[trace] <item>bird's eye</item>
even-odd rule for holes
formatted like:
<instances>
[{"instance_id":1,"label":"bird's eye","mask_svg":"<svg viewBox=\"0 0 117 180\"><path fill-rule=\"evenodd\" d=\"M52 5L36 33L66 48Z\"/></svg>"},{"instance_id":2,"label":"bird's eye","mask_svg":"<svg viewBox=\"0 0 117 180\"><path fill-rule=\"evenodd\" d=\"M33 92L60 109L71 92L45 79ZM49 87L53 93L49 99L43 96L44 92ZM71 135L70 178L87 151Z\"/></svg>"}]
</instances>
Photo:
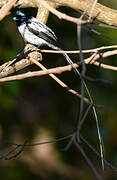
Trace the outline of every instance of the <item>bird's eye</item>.
<instances>
[{"instance_id":1,"label":"bird's eye","mask_svg":"<svg viewBox=\"0 0 117 180\"><path fill-rule=\"evenodd\" d=\"M15 22L17 18L15 17L12 18Z\"/></svg>"}]
</instances>

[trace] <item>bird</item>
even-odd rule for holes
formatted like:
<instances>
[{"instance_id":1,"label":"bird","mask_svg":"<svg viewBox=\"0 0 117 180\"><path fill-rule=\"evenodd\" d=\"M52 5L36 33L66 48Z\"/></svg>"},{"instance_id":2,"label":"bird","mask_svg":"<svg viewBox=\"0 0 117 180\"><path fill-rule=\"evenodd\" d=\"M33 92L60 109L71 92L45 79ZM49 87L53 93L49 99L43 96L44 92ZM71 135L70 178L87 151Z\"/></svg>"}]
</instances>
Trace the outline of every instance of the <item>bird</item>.
<instances>
[{"instance_id":1,"label":"bird","mask_svg":"<svg viewBox=\"0 0 117 180\"><path fill-rule=\"evenodd\" d=\"M24 12L20 10L18 10L13 18L14 22L15 20L18 27L18 29L21 34L23 38L26 43L29 43L39 48L44 45L46 45L51 48L55 50L62 51L64 51L58 46L57 41L57 37L53 31L48 27L44 24L38 19L28 14L28 15ZM77 76L79 76L82 81L83 84L89 97L91 104L90 103L91 107L94 104L90 93L88 88L82 76L78 70L77 68L73 68L74 71ZM65 57L65 61L66 60L68 64L72 65L73 63L69 56L66 53L62 52L61 54ZM97 121L97 116L96 111L94 106L93 106L93 110L96 121ZM102 146L101 149L101 154L102 164L103 166L103 159ZM101 146L102 144L102 143L100 139L100 132L98 132L99 139ZM81 100L81 104L83 100L83 98L82 97Z\"/></svg>"},{"instance_id":2,"label":"bird","mask_svg":"<svg viewBox=\"0 0 117 180\"><path fill-rule=\"evenodd\" d=\"M13 19L16 23L18 27L18 29L21 35L26 43L29 43L39 48L40 50L41 46L46 45L51 48L58 51L64 51L58 46L57 41L57 37L53 31L47 26L44 24L38 19L23 11L19 10L18 10L14 16ZM73 62L70 58L66 53L62 52L61 54L63 55L67 63L68 64L72 65L73 63ZM75 74L80 75L79 71L75 68L72 69L75 71Z\"/></svg>"}]
</instances>

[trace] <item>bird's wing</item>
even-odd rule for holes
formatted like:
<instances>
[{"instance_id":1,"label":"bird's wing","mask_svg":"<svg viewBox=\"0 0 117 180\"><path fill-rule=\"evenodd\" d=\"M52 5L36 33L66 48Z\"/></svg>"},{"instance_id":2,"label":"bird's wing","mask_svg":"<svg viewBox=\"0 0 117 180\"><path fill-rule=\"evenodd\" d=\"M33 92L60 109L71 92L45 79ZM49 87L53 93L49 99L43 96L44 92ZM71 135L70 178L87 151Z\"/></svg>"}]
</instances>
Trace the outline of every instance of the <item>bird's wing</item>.
<instances>
[{"instance_id":1,"label":"bird's wing","mask_svg":"<svg viewBox=\"0 0 117 180\"><path fill-rule=\"evenodd\" d=\"M40 38L41 38L47 42L47 43L52 44L56 46L57 46L57 38L53 31L52 30L42 23L37 19L36 18L32 18L31 23L28 23L27 26L30 32L31 32Z\"/></svg>"}]
</instances>

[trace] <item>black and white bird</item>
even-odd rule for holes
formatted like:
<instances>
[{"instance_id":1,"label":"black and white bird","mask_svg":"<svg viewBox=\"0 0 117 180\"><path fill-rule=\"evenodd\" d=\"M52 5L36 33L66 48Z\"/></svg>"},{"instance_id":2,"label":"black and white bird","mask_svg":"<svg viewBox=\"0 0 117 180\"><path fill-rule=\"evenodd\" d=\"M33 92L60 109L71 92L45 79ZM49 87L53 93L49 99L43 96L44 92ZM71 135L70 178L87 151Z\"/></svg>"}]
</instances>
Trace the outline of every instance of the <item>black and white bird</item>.
<instances>
[{"instance_id":1,"label":"black and white bird","mask_svg":"<svg viewBox=\"0 0 117 180\"><path fill-rule=\"evenodd\" d=\"M63 51L62 50L62 49L58 47L57 42L57 38L54 32L39 20L32 16L28 15L24 12L19 10L20 11L17 11L15 16L13 18L14 22L15 20L18 27L18 29L22 36L25 42L27 42L39 48L40 48L40 46L46 45L51 48L55 50ZM67 63L72 65L73 63L72 61L66 53L61 53L65 58L67 62ZM73 68L76 73L76 74L80 75L78 70L75 68Z\"/></svg>"}]
</instances>

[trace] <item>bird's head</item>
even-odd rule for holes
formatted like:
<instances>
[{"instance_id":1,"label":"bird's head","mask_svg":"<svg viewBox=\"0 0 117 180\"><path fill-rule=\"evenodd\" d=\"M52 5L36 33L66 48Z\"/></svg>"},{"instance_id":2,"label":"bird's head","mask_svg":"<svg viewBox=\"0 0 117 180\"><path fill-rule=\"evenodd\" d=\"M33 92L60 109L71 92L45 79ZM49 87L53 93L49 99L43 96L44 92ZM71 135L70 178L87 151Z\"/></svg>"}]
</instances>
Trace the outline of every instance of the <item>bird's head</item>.
<instances>
[{"instance_id":1,"label":"bird's head","mask_svg":"<svg viewBox=\"0 0 117 180\"><path fill-rule=\"evenodd\" d=\"M28 15L24 12L19 10L19 12L18 10L13 18L14 21L16 21L16 23L22 24L23 23L30 22L31 16Z\"/></svg>"}]
</instances>

